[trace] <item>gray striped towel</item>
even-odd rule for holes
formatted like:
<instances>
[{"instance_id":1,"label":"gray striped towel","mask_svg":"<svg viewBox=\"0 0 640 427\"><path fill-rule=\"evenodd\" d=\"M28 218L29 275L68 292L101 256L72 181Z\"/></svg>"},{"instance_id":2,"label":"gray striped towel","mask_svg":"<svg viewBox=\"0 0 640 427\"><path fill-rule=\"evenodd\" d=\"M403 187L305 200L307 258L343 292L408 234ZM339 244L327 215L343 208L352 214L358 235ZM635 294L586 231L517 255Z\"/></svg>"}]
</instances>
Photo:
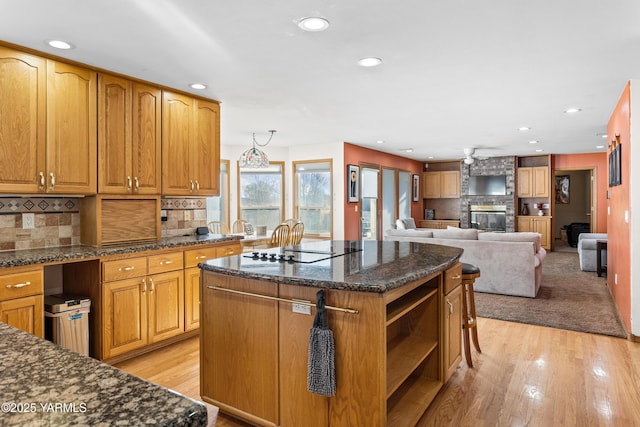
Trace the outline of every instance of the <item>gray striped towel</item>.
<instances>
[{"instance_id":1,"label":"gray striped towel","mask_svg":"<svg viewBox=\"0 0 640 427\"><path fill-rule=\"evenodd\" d=\"M334 396L336 391L335 370L334 357L335 359L335 346L332 332L329 328L325 305L325 295L324 290L317 291L317 301L316 306L317 310L313 326L310 331L310 336L308 354L308 391L325 396Z\"/></svg>"}]
</instances>

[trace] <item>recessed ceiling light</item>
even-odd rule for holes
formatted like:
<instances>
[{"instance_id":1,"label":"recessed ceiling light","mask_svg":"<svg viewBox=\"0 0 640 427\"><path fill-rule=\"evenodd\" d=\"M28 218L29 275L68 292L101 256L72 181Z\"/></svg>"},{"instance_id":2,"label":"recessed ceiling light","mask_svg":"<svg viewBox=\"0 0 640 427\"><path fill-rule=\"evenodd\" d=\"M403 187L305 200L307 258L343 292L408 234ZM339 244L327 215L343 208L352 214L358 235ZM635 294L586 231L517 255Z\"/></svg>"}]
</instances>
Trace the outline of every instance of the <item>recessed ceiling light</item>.
<instances>
[{"instance_id":1,"label":"recessed ceiling light","mask_svg":"<svg viewBox=\"0 0 640 427\"><path fill-rule=\"evenodd\" d=\"M368 57L361 59L360 59L357 64L363 67L374 67L379 65L382 63L382 59L375 57Z\"/></svg>"},{"instance_id":2,"label":"recessed ceiling light","mask_svg":"<svg viewBox=\"0 0 640 427\"><path fill-rule=\"evenodd\" d=\"M193 83L189 85L192 89L194 89L201 90L206 89L206 85L199 83Z\"/></svg>"},{"instance_id":3,"label":"recessed ceiling light","mask_svg":"<svg viewBox=\"0 0 640 427\"><path fill-rule=\"evenodd\" d=\"M545 150L541 149L536 149L535 152L542 152Z\"/></svg>"},{"instance_id":4,"label":"recessed ceiling light","mask_svg":"<svg viewBox=\"0 0 640 427\"><path fill-rule=\"evenodd\" d=\"M50 46L59 49L67 50L69 49L73 49L74 47L73 45L67 42L59 40L48 40L46 43Z\"/></svg>"},{"instance_id":5,"label":"recessed ceiling light","mask_svg":"<svg viewBox=\"0 0 640 427\"><path fill-rule=\"evenodd\" d=\"M382 144L386 141L382 140L375 141L379 144Z\"/></svg>"},{"instance_id":6,"label":"recessed ceiling light","mask_svg":"<svg viewBox=\"0 0 640 427\"><path fill-rule=\"evenodd\" d=\"M597 148L595 149L602 149L606 147L603 145L599 145L595 147Z\"/></svg>"},{"instance_id":7,"label":"recessed ceiling light","mask_svg":"<svg viewBox=\"0 0 640 427\"><path fill-rule=\"evenodd\" d=\"M530 140L529 143L532 144L536 144L540 141L534 140Z\"/></svg>"},{"instance_id":8,"label":"recessed ceiling light","mask_svg":"<svg viewBox=\"0 0 640 427\"><path fill-rule=\"evenodd\" d=\"M434 159L434 156L428 156L428 159Z\"/></svg>"},{"instance_id":9,"label":"recessed ceiling light","mask_svg":"<svg viewBox=\"0 0 640 427\"><path fill-rule=\"evenodd\" d=\"M326 30L329 26L329 22L327 19L319 17L305 17L298 22L298 26L305 31L312 32L318 32Z\"/></svg>"},{"instance_id":10,"label":"recessed ceiling light","mask_svg":"<svg viewBox=\"0 0 640 427\"><path fill-rule=\"evenodd\" d=\"M406 149L401 150L408 153L410 153L414 151L413 148L408 148Z\"/></svg>"},{"instance_id":11,"label":"recessed ceiling light","mask_svg":"<svg viewBox=\"0 0 640 427\"><path fill-rule=\"evenodd\" d=\"M607 138L608 134L607 136L607 133L598 133L595 135L603 138Z\"/></svg>"},{"instance_id":12,"label":"recessed ceiling light","mask_svg":"<svg viewBox=\"0 0 640 427\"><path fill-rule=\"evenodd\" d=\"M569 108L563 112L570 114L577 113L581 111L581 109L577 108Z\"/></svg>"},{"instance_id":13,"label":"recessed ceiling light","mask_svg":"<svg viewBox=\"0 0 640 427\"><path fill-rule=\"evenodd\" d=\"M517 130L522 131L528 131L532 129L529 127L524 126L522 127L521 127Z\"/></svg>"}]
</instances>

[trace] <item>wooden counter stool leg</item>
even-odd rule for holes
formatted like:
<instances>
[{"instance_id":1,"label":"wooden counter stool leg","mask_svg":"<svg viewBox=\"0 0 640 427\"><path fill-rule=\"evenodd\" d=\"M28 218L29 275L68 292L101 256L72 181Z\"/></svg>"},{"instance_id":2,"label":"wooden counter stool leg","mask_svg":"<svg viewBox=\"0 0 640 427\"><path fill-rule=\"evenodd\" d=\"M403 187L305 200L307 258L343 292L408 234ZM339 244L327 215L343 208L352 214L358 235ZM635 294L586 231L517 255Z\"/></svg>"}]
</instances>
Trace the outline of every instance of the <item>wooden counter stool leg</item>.
<instances>
[{"instance_id":1,"label":"wooden counter stool leg","mask_svg":"<svg viewBox=\"0 0 640 427\"><path fill-rule=\"evenodd\" d=\"M478 353L481 353L478 339L475 306L474 292L473 285L476 278L480 276L480 269L472 264L462 263L462 277L463 293L463 324L463 334L466 362L469 367L474 367L471 356L469 330L470 329L474 346Z\"/></svg>"}]
</instances>

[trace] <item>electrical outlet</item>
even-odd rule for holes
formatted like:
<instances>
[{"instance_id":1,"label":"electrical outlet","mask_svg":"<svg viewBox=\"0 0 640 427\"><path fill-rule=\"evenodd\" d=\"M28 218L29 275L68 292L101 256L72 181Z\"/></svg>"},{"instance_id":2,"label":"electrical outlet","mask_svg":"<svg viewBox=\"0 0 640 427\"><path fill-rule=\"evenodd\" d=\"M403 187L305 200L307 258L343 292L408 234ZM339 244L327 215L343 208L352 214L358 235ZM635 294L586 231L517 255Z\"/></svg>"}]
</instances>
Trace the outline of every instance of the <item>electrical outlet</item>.
<instances>
[{"instance_id":1,"label":"electrical outlet","mask_svg":"<svg viewBox=\"0 0 640 427\"><path fill-rule=\"evenodd\" d=\"M33 213L23 213L22 216L22 228L25 229L34 229L35 227L35 214Z\"/></svg>"},{"instance_id":2,"label":"electrical outlet","mask_svg":"<svg viewBox=\"0 0 640 427\"><path fill-rule=\"evenodd\" d=\"M295 313L310 315L311 313L311 307L303 304L293 303L292 306L292 311Z\"/></svg>"}]
</instances>

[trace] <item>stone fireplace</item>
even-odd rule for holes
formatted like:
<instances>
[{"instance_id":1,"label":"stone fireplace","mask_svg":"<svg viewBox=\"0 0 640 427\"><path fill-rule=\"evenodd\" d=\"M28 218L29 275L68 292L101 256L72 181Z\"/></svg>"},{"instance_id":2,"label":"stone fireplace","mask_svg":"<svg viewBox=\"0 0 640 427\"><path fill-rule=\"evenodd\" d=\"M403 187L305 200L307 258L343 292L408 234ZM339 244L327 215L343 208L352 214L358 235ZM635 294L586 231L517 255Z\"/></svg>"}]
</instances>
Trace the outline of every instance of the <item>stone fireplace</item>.
<instances>
[{"instance_id":1,"label":"stone fireplace","mask_svg":"<svg viewBox=\"0 0 640 427\"><path fill-rule=\"evenodd\" d=\"M461 185L460 208L460 226L463 228L472 228L471 206L499 206L503 207L504 217L504 231L511 232L515 231L515 188L516 158L513 156L506 156L502 157L495 157L484 160L476 160L473 164L468 165L461 161ZM469 194L469 176L480 176L483 175L506 175L506 195L475 196ZM477 219L472 222L478 223Z\"/></svg>"}]
</instances>

